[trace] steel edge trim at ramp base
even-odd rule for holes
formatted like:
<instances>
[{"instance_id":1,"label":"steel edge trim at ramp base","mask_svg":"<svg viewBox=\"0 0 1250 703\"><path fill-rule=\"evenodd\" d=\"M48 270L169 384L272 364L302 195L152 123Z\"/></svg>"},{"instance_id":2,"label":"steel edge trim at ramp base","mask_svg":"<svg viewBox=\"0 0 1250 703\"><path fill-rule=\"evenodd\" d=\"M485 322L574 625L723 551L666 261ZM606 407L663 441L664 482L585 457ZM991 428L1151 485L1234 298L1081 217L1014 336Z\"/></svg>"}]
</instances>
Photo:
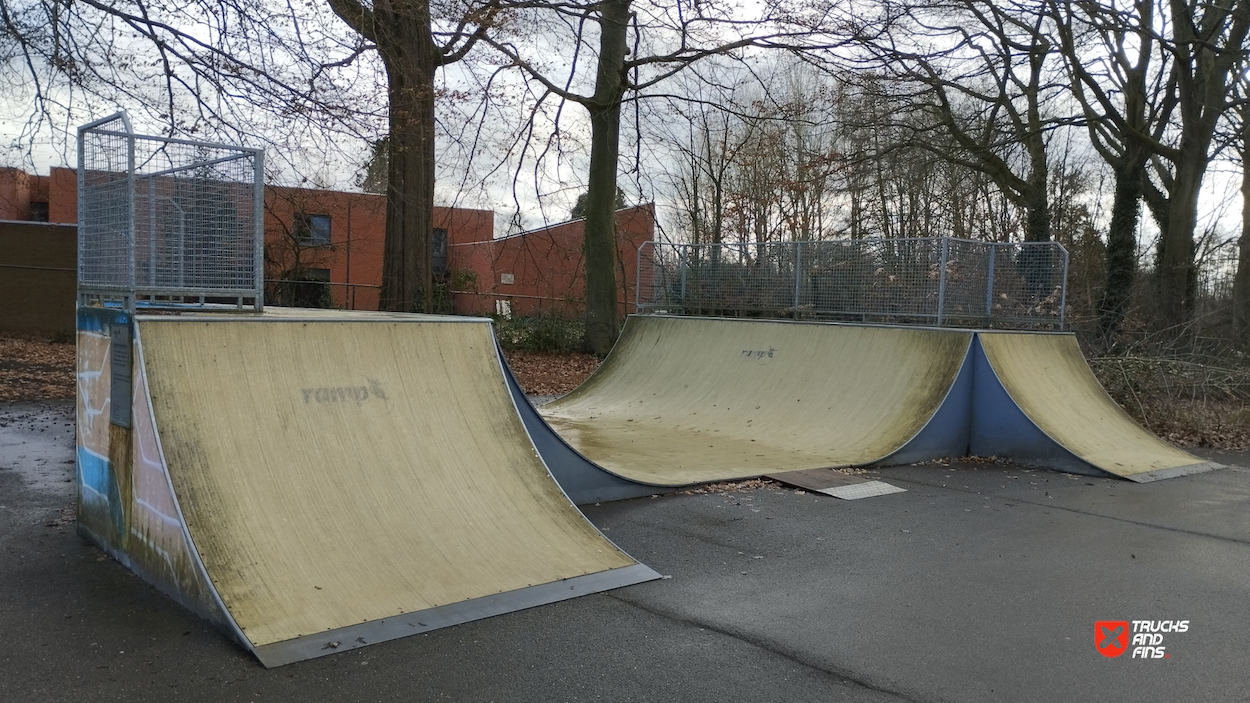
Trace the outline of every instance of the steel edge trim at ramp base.
<instances>
[{"instance_id":1,"label":"steel edge trim at ramp base","mask_svg":"<svg viewBox=\"0 0 1250 703\"><path fill-rule=\"evenodd\" d=\"M337 629L257 647L253 651L264 666L270 668L473 621L657 579L661 576L650 568L640 563L634 565L529 587Z\"/></svg>"}]
</instances>

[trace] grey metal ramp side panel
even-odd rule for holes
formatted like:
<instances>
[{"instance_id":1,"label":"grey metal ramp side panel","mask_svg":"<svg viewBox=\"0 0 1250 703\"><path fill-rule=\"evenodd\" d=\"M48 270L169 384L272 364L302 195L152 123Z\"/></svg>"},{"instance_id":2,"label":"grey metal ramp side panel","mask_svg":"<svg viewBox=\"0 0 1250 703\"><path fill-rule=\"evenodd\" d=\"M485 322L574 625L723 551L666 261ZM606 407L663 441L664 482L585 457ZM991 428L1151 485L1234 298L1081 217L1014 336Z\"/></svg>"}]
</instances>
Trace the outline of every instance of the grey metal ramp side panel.
<instances>
[{"instance_id":1,"label":"grey metal ramp side panel","mask_svg":"<svg viewBox=\"0 0 1250 703\"><path fill-rule=\"evenodd\" d=\"M872 465L885 466L906 464L937 459L966 456L969 451L972 423L975 335L970 335L963 362L951 386L939 407L921 430L902 447Z\"/></svg>"},{"instance_id":2,"label":"grey metal ramp side panel","mask_svg":"<svg viewBox=\"0 0 1250 703\"><path fill-rule=\"evenodd\" d=\"M254 653L267 669L472 621L661 578L657 572L642 564L630 566L506 592L318 633L254 648Z\"/></svg>"},{"instance_id":3,"label":"grey metal ramp side panel","mask_svg":"<svg viewBox=\"0 0 1250 703\"><path fill-rule=\"evenodd\" d=\"M500 358L509 389L525 427L540 457L557 483L574 504L579 505L628 499L674 491L677 487L652 485L635 482L621 477L602 468L585 458L564 441L542 418L524 394L500 351Z\"/></svg>"},{"instance_id":4,"label":"grey metal ramp side panel","mask_svg":"<svg viewBox=\"0 0 1250 703\"><path fill-rule=\"evenodd\" d=\"M973 339L972 416L969 449L970 455L1003 457L1022 463L1078 474L1105 477L1113 475L1084 461L1058 443L1038 427L1019 407L1002 384L984 352L978 333Z\"/></svg>"}]
</instances>

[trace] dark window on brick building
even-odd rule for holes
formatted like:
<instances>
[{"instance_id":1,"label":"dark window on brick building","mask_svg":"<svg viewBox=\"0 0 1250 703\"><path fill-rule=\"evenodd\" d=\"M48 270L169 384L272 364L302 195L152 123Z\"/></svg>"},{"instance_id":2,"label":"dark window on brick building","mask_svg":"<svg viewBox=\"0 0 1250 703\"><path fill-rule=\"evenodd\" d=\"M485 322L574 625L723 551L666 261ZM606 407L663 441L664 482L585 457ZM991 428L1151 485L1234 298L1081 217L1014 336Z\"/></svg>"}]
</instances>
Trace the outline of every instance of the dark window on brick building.
<instances>
[{"instance_id":1,"label":"dark window on brick building","mask_svg":"<svg viewBox=\"0 0 1250 703\"><path fill-rule=\"evenodd\" d=\"M446 276L447 272L448 258L448 233L446 228L433 228L433 234L432 265L433 271L433 275L438 278L442 278Z\"/></svg>"},{"instance_id":2,"label":"dark window on brick building","mask_svg":"<svg viewBox=\"0 0 1250 703\"><path fill-rule=\"evenodd\" d=\"M297 213L295 217L295 232L297 240L302 244L317 246L330 244L331 226L331 219L329 215Z\"/></svg>"}]
</instances>

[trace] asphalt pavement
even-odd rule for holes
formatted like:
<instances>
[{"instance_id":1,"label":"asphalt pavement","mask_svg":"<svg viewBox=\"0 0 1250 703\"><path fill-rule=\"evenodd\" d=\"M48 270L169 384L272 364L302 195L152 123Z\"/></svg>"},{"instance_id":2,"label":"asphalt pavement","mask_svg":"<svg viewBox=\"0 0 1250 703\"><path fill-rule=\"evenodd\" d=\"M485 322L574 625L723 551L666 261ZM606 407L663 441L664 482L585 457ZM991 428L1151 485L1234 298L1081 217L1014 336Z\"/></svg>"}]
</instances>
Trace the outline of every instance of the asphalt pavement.
<instances>
[{"instance_id":1,"label":"asphalt pavement","mask_svg":"<svg viewBox=\"0 0 1250 703\"><path fill-rule=\"evenodd\" d=\"M247 653L77 536L72 519L73 407L65 404L0 404L0 701L1094 701L1250 701L1250 471L1238 467L1143 485L991 463L910 466L872 472L908 492L850 502L781 487L637 499L586 507L585 512L620 547L668 578L268 670ZM1161 634L1165 657L1104 657L1095 646L1095 621L1189 621L1186 632ZM1199 452L1216 461L1250 466L1250 454Z\"/></svg>"}]
</instances>

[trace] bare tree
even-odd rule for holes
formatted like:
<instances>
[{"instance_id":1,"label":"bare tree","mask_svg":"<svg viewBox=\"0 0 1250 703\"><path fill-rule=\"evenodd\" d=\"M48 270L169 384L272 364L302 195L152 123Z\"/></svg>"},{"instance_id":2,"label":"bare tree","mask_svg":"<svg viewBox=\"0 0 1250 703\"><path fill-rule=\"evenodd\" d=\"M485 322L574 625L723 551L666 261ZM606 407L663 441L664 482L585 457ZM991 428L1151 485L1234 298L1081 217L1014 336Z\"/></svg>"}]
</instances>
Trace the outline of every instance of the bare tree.
<instances>
[{"instance_id":1,"label":"bare tree","mask_svg":"<svg viewBox=\"0 0 1250 703\"><path fill-rule=\"evenodd\" d=\"M1233 82L1239 80L1232 71L1242 60L1250 27L1250 4L1239 0L1217 0L1211 3L1192 0L1168 0L1172 38L1166 46L1173 59L1179 135L1173 145L1155 144L1154 153L1168 161L1168 166L1156 169L1167 197L1166 217L1155 215L1161 222L1161 235L1156 258L1157 291L1163 327L1177 329L1188 321L1193 311L1194 285L1196 281L1194 236L1197 225L1199 196L1203 180L1212 157L1212 142L1217 125L1227 110ZM1159 197L1148 187L1147 203L1157 212Z\"/></svg>"},{"instance_id":2,"label":"bare tree","mask_svg":"<svg viewBox=\"0 0 1250 703\"><path fill-rule=\"evenodd\" d=\"M27 135L61 115L75 114L75 95L85 92L93 104L131 103L175 133L227 132L250 141L285 133L293 143L343 133L356 140L376 132L377 115L386 115L388 204L381 308L389 310L429 310L432 305L432 215L434 192L435 75L438 69L463 58L491 24L496 11L489 4L466 1L391 0L374 4L351 0L329 0L325 3L255 3L238 0L192 0L181 5L137 0L0 0L0 33L7 41L0 48L0 77L8 86L34 93ZM373 94L377 66L370 59L376 52L386 79L383 100ZM269 131L248 128L262 115L269 115ZM346 36L337 25L341 19L355 32Z\"/></svg>"},{"instance_id":3,"label":"bare tree","mask_svg":"<svg viewBox=\"0 0 1250 703\"><path fill-rule=\"evenodd\" d=\"M453 1L433 5L427 0L395 0L367 4L358 0L327 0L335 13L378 52L386 69L388 106L387 161L387 219L380 309L402 311L433 311L433 211L435 176L435 74L441 67L462 60L492 24L498 9L491 4Z\"/></svg>"},{"instance_id":4,"label":"bare tree","mask_svg":"<svg viewBox=\"0 0 1250 703\"><path fill-rule=\"evenodd\" d=\"M756 71L763 85L730 93L677 104L685 123L671 126L671 117L659 120L660 142L680 156L670 160L669 176L689 242L788 240L836 238L953 236L1003 241L1023 229L1023 209L1009 200L986 174L937 156L933 150L910 147L884 148L885 144L901 145L923 128L924 114L914 112L893 116L894 96L882 99L896 83L890 80L871 90L857 90L868 78L836 82L808 68L783 65L777 72Z\"/></svg>"},{"instance_id":5,"label":"bare tree","mask_svg":"<svg viewBox=\"0 0 1250 703\"><path fill-rule=\"evenodd\" d=\"M500 4L499 22L504 26L536 25L545 32L542 42L508 40L497 34L485 40L547 93L584 107L589 119L591 135L585 229L586 290L585 349L597 353L607 353L620 330L615 290L614 211L623 103L645 97L647 91L700 60L753 47L798 47L818 21L809 15L822 10L804 5L802 18L779 2L764 3L756 16L748 20L735 13L734 7L712 0L680 0L668 3L627 0L517 0ZM549 65L547 55L553 46L567 46L572 53L563 64ZM592 56L593 71L588 71L584 56Z\"/></svg>"},{"instance_id":6,"label":"bare tree","mask_svg":"<svg viewBox=\"0 0 1250 703\"><path fill-rule=\"evenodd\" d=\"M1117 176L1108 245L1105 291L1100 311L1100 329L1110 341L1124 316L1136 266L1136 230L1143 196L1161 232L1155 260L1156 296L1161 329L1179 330L1192 313L1194 280L1194 241L1200 189L1212 156L1212 140L1217 124L1228 109L1234 67L1243 55L1250 18L1250 6L1237 0L1200 3L1195 0L1136 0L1126 7L1048 0L1062 36L1063 55L1073 80L1073 93L1084 110L1092 142ZM1158 183L1150 179L1146 164L1151 164Z\"/></svg>"},{"instance_id":7,"label":"bare tree","mask_svg":"<svg viewBox=\"0 0 1250 703\"><path fill-rule=\"evenodd\" d=\"M1154 33L1154 0L1137 0L1130 8L1120 11L1100 5L1052 0L1051 11L1055 15L1062 53L1075 97L1082 110L1092 146L1113 171L1114 189L1107 239L1103 293L1099 304L1098 325L1105 344L1111 345L1127 312L1138 263L1138 228L1142 198L1146 182L1145 167L1151 153L1151 145L1160 141L1175 108L1174 92L1170 89L1169 57L1158 49L1160 38Z\"/></svg>"},{"instance_id":8,"label":"bare tree","mask_svg":"<svg viewBox=\"0 0 1250 703\"><path fill-rule=\"evenodd\" d=\"M863 90L889 89L877 98L893 107L886 119L907 135L900 141L881 145L884 150L922 148L958 165L984 173L1027 214L1026 241L1050 240L1047 134L1068 121L1064 115L1047 115L1047 109L1064 90L1060 74L1053 65L1054 50L1048 19L1038 3L977 0L921 1L889 5L882 17L859 23L855 32L857 44L866 54L859 62L873 69L860 84Z\"/></svg>"},{"instance_id":9,"label":"bare tree","mask_svg":"<svg viewBox=\"0 0 1250 703\"><path fill-rule=\"evenodd\" d=\"M1237 110L1239 121L1238 127L1237 152L1240 161L1241 173L1240 191L1242 199L1241 226L1237 249L1238 256L1233 289L1233 319L1234 343L1238 349L1244 351L1250 348L1250 99L1246 99L1250 92L1250 80L1244 74L1239 84L1239 93L1242 98Z\"/></svg>"}]
</instances>

